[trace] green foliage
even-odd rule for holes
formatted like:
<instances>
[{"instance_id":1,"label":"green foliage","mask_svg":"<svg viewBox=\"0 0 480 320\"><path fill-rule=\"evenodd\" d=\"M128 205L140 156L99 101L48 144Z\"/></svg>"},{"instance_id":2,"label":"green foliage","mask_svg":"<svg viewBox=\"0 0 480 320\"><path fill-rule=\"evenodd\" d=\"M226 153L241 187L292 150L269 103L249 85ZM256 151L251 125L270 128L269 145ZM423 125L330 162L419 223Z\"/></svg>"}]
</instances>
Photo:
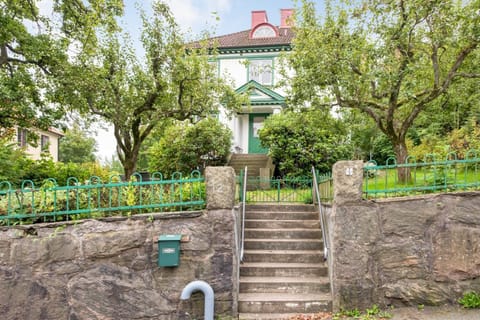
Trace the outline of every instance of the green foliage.
<instances>
[{"instance_id":1,"label":"green foliage","mask_svg":"<svg viewBox=\"0 0 480 320\"><path fill-rule=\"evenodd\" d=\"M259 136L263 146L269 148L269 154L278 167L282 175L291 176L309 176L312 164L319 172L330 172L333 164L338 160L351 158L351 149L348 143L346 135L346 131L341 121L332 118L329 113L314 109L298 111L289 111L279 114L273 115L264 121L264 126L259 132Z\"/></svg>"},{"instance_id":2,"label":"green foliage","mask_svg":"<svg viewBox=\"0 0 480 320\"><path fill-rule=\"evenodd\" d=\"M313 1L303 0L297 18L298 23L293 51L287 58L295 76L290 77L291 72L285 72L285 78L291 86L290 105L301 107L306 104L316 107L338 107L358 110L372 119L378 129L386 135L392 144L399 162L403 162L408 155L406 144L407 133L421 114L433 108L438 112L442 110L441 103L449 93L453 96L463 87L478 88L480 71L479 57L480 27L479 1L464 2L460 1L427 2L419 0L406 1L327 1L325 13L321 18L315 13ZM400 174L402 181L408 180L408 172ZM463 98L469 96L462 93Z\"/></svg>"},{"instance_id":3,"label":"green foliage","mask_svg":"<svg viewBox=\"0 0 480 320\"><path fill-rule=\"evenodd\" d=\"M186 41L168 7L164 2L153 2L152 16L143 15L143 27L141 39L145 56L138 58L127 35L113 32L106 35L93 55L80 55L74 67L66 71L71 75L69 83L64 83L62 90L57 92L67 105L80 110L86 114L93 114L112 124L117 142L118 157L123 166L127 178L136 170L138 158L143 143L155 128L162 127L169 123L171 119L183 121L206 117L217 111L220 102L232 110L241 105L241 101L227 81L221 79L217 76L218 70L209 64L209 50L199 42L198 49L193 50L186 45Z\"/></svg>"},{"instance_id":4,"label":"green foliage","mask_svg":"<svg viewBox=\"0 0 480 320\"><path fill-rule=\"evenodd\" d=\"M76 51L88 52L96 46L96 29L101 27L112 29L116 27L115 17L122 14L123 4L121 0L100 0L78 1L61 0L55 1L14 0L12 1L2 1L0 12L0 130L13 127L17 125L25 128L35 127L46 129L54 122L60 119L64 112L63 106L60 101L50 94L57 85L66 79L65 71L69 63L69 58L67 54L73 44Z\"/></svg>"},{"instance_id":5,"label":"green foliage","mask_svg":"<svg viewBox=\"0 0 480 320\"><path fill-rule=\"evenodd\" d=\"M357 309L347 310L342 310L339 312L334 314L332 317L333 320L348 319L370 320L383 319L389 319L393 317L389 312L381 310L378 306L374 304L371 308L368 308L363 312Z\"/></svg>"},{"instance_id":6,"label":"green foliage","mask_svg":"<svg viewBox=\"0 0 480 320\"><path fill-rule=\"evenodd\" d=\"M85 133L81 131L78 125L74 125L72 129L65 131L65 136L61 138L59 148L59 160L66 163L71 162L76 163L95 162L95 157L94 153L96 150L96 142L94 138L88 137Z\"/></svg>"},{"instance_id":7,"label":"green foliage","mask_svg":"<svg viewBox=\"0 0 480 320\"><path fill-rule=\"evenodd\" d=\"M202 170L207 166L216 166L225 164L230 151L232 135L231 131L222 124L217 119L211 118L206 118L192 125L187 122L178 123L167 129L163 137L149 149L148 154L149 168L151 172L158 171L165 175L170 175L175 172L180 172L184 174L188 174L194 169L198 169Z\"/></svg>"},{"instance_id":8,"label":"green foliage","mask_svg":"<svg viewBox=\"0 0 480 320\"><path fill-rule=\"evenodd\" d=\"M11 138L12 137L8 136L4 138L0 138L0 181L9 181L13 183L17 182L20 177L24 176L26 169L31 164L32 160L30 160L22 149L18 149L14 143L11 143Z\"/></svg>"},{"instance_id":9,"label":"green foliage","mask_svg":"<svg viewBox=\"0 0 480 320\"><path fill-rule=\"evenodd\" d=\"M467 292L469 293L465 293L461 299L459 299L459 303L465 308L480 308L480 294L475 292Z\"/></svg>"}]
</instances>

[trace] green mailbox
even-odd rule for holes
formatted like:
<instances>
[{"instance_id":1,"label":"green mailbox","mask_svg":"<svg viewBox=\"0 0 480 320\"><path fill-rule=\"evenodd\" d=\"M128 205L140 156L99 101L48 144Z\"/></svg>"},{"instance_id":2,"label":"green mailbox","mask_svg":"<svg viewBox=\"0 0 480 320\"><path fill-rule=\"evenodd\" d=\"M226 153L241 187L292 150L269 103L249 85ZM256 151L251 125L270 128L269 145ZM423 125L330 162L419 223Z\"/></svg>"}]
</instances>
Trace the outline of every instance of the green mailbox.
<instances>
[{"instance_id":1,"label":"green mailbox","mask_svg":"<svg viewBox=\"0 0 480 320\"><path fill-rule=\"evenodd\" d=\"M158 241L158 267L178 267L180 260L180 242L183 235L160 235Z\"/></svg>"}]
</instances>

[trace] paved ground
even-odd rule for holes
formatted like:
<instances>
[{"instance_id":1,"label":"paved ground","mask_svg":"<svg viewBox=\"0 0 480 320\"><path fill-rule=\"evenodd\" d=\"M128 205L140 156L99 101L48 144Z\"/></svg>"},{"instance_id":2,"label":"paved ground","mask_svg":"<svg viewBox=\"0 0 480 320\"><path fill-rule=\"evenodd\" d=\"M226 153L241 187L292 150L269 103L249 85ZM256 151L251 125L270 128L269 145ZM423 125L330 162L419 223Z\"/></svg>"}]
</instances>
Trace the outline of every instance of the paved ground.
<instances>
[{"instance_id":1,"label":"paved ground","mask_svg":"<svg viewBox=\"0 0 480 320\"><path fill-rule=\"evenodd\" d=\"M340 317L339 320L360 320L364 319L379 320L383 319L400 320L480 320L480 309L466 309L454 306L446 306L444 307L425 307L420 310L415 307L409 307L397 308L386 311L392 316L391 318L369 317L350 318L348 317ZM332 320L332 313L320 313L313 315L307 315L291 317L289 320Z\"/></svg>"},{"instance_id":2,"label":"paved ground","mask_svg":"<svg viewBox=\"0 0 480 320\"><path fill-rule=\"evenodd\" d=\"M391 312L393 315L392 319L395 320L480 320L480 309L465 309L458 307L450 306L448 307L426 307L422 310L418 310L417 308L399 308L395 309Z\"/></svg>"}]
</instances>

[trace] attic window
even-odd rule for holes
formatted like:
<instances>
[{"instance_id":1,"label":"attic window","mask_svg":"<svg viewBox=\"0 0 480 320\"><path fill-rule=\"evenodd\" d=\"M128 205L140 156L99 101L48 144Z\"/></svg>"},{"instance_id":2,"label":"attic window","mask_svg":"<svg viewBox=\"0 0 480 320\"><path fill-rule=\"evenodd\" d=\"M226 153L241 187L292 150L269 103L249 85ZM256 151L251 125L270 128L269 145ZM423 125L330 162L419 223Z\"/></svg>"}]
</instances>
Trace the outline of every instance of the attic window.
<instances>
[{"instance_id":1,"label":"attic window","mask_svg":"<svg viewBox=\"0 0 480 320\"><path fill-rule=\"evenodd\" d=\"M271 26L267 25L263 25L258 27L253 31L252 38L271 38L276 36L276 32Z\"/></svg>"}]
</instances>

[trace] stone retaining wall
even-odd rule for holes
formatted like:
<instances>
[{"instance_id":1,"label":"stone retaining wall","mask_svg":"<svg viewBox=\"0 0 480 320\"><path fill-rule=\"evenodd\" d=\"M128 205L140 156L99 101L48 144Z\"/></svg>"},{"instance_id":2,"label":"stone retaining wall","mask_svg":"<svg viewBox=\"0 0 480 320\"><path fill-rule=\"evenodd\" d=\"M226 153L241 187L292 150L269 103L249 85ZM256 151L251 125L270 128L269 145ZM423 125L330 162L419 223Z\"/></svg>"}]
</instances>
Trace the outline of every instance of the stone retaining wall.
<instances>
[{"instance_id":1,"label":"stone retaining wall","mask_svg":"<svg viewBox=\"0 0 480 320\"><path fill-rule=\"evenodd\" d=\"M130 319L191 319L203 317L203 294L195 294L187 302L180 302L180 293L186 284L194 280L203 280L211 285L215 293L215 314L236 316L238 284L235 211L228 207L232 202L224 197L233 197L231 187L234 176L232 168L219 168L220 171L209 171L210 181L228 186L222 189L223 196L213 197L207 211L172 213L164 213L126 218L114 218L107 221L89 220L72 223L40 224L0 230L0 312L2 319L12 320L17 319L62 319L76 320L109 319L113 320ZM158 251L157 240L160 234L182 234L180 266L173 268L158 268L157 263ZM212 188L207 180L207 189Z\"/></svg>"},{"instance_id":2,"label":"stone retaining wall","mask_svg":"<svg viewBox=\"0 0 480 320\"><path fill-rule=\"evenodd\" d=\"M375 303L383 305L428 305L453 304L465 292L471 290L480 291L480 192L464 192L372 201L361 200L362 163L357 161L337 163L334 168L335 199L329 221L330 242L332 246L329 259L332 288L335 309L344 308L349 309L356 308L365 309Z\"/></svg>"}]
</instances>

